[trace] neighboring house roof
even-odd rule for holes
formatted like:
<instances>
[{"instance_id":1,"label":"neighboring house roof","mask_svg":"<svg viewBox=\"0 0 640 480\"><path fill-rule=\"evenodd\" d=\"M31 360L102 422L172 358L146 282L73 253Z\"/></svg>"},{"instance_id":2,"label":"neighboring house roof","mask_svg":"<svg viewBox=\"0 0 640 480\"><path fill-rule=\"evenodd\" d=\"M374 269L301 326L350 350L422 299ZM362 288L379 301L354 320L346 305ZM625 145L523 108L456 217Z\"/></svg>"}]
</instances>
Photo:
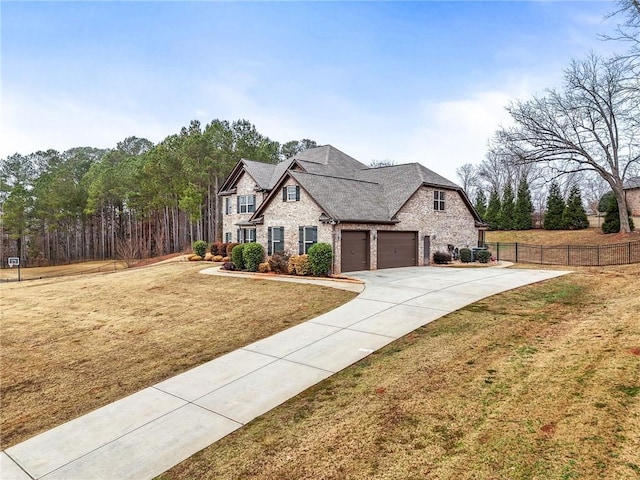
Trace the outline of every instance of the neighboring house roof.
<instances>
[{"instance_id":1,"label":"neighboring house roof","mask_svg":"<svg viewBox=\"0 0 640 480\"><path fill-rule=\"evenodd\" d=\"M640 177L632 177L627 180L624 184L624 189L627 190L638 188L640 188Z\"/></svg>"},{"instance_id":2,"label":"neighboring house roof","mask_svg":"<svg viewBox=\"0 0 640 480\"><path fill-rule=\"evenodd\" d=\"M257 220L273 197L278 194L278 189L288 177L293 178L314 200L330 220L348 222L397 223L396 215L416 191L423 185L457 191L478 223L482 222L463 190L456 184L417 163L396 165L387 167L371 168L331 146L327 145L299 153L291 159L275 165L241 159L221 188L220 193L229 193L244 170L255 180L261 190L272 191L252 216L252 220Z\"/></svg>"}]
</instances>

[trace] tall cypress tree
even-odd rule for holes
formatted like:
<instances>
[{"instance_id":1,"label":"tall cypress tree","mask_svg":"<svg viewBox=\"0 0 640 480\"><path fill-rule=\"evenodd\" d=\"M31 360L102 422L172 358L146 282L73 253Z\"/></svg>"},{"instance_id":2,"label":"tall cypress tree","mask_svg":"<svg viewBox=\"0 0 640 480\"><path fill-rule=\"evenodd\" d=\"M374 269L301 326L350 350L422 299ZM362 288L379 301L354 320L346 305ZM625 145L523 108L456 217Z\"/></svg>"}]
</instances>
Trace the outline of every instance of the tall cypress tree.
<instances>
[{"instance_id":1,"label":"tall cypress tree","mask_svg":"<svg viewBox=\"0 0 640 480\"><path fill-rule=\"evenodd\" d=\"M487 202L485 194L482 189L478 189L476 195L474 208L475 208L481 219L485 219L487 208Z\"/></svg>"},{"instance_id":2,"label":"tall cypress tree","mask_svg":"<svg viewBox=\"0 0 640 480\"><path fill-rule=\"evenodd\" d=\"M488 223L491 230L496 230L500 229L500 216L501 204L499 195L497 190L493 189L490 195L487 209L485 213L484 220Z\"/></svg>"},{"instance_id":3,"label":"tall cypress tree","mask_svg":"<svg viewBox=\"0 0 640 480\"><path fill-rule=\"evenodd\" d=\"M506 186L505 186L502 198L499 220L501 230L512 230L514 227L514 209L515 211L514 196L513 189L508 182Z\"/></svg>"},{"instance_id":4,"label":"tall cypress tree","mask_svg":"<svg viewBox=\"0 0 640 480\"><path fill-rule=\"evenodd\" d=\"M563 215L565 208L565 202L560 192L560 188L556 182L553 182L550 186L547 201L547 205L543 222L543 228L547 230L558 230L563 228Z\"/></svg>"},{"instance_id":5,"label":"tall cypress tree","mask_svg":"<svg viewBox=\"0 0 640 480\"><path fill-rule=\"evenodd\" d=\"M589 224L586 212L583 206L579 187L575 184L571 189L569 197L566 206L564 210L562 219L563 227L571 230L588 228Z\"/></svg>"},{"instance_id":6,"label":"tall cypress tree","mask_svg":"<svg viewBox=\"0 0 640 480\"><path fill-rule=\"evenodd\" d=\"M523 176L519 183L515 207L513 228L516 230L527 230L532 228L532 220L531 216L533 212L533 205L531 199L531 195L528 183Z\"/></svg>"}]
</instances>

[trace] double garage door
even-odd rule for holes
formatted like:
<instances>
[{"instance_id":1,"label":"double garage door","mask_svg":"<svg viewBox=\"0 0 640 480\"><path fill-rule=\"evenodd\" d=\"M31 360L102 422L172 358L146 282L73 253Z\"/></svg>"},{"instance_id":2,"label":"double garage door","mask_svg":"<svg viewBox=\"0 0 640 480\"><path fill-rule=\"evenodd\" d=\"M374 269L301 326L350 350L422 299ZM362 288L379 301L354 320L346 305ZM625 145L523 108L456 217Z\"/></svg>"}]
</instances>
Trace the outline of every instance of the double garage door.
<instances>
[{"instance_id":1,"label":"double garage door","mask_svg":"<svg viewBox=\"0 0 640 480\"><path fill-rule=\"evenodd\" d=\"M410 266L416 266L418 257L418 237L417 232L391 231L377 231L377 269ZM341 260L342 272L370 269L369 231L342 231Z\"/></svg>"}]
</instances>

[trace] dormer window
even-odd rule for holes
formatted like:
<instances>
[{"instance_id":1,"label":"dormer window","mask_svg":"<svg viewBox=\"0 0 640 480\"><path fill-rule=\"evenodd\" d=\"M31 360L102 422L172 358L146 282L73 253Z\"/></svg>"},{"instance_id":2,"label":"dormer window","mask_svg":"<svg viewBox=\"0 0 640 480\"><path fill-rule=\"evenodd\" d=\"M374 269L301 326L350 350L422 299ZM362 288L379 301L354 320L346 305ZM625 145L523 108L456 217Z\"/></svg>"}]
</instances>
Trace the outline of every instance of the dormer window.
<instances>
[{"instance_id":1,"label":"dormer window","mask_svg":"<svg viewBox=\"0 0 640 480\"><path fill-rule=\"evenodd\" d=\"M300 200L300 186L284 186L283 189L283 202L294 202Z\"/></svg>"}]
</instances>

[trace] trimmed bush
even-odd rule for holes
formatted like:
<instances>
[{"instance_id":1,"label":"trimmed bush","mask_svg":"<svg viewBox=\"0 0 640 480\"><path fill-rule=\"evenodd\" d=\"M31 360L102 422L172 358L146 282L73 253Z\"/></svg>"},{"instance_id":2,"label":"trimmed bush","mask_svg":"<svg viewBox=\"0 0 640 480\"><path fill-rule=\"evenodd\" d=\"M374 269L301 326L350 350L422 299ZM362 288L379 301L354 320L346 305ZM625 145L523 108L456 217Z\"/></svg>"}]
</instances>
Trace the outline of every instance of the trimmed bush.
<instances>
[{"instance_id":1,"label":"trimmed bush","mask_svg":"<svg viewBox=\"0 0 640 480\"><path fill-rule=\"evenodd\" d=\"M268 261L271 271L276 272L274 273L284 274L288 273L288 269L289 255L282 252L276 252L268 258Z\"/></svg>"},{"instance_id":2,"label":"trimmed bush","mask_svg":"<svg viewBox=\"0 0 640 480\"><path fill-rule=\"evenodd\" d=\"M331 244L321 242L320 243L316 243L311 246L308 251L308 257L312 273L315 276L328 276L332 265L333 256Z\"/></svg>"},{"instance_id":3,"label":"trimmed bush","mask_svg":"<svg viewBox=\"0 0 640 480\"><path fill-rule=\"evenodd\" d=\"M288 268L288 273L294 275L307 276L312 274L311 266L308 255L304 254L305 255L294 255L289 259Z\"/></svg>"},{"instance_id":4,"label":"trimmed bush","mask_svg":"<svg viewBox=\"0 0 640 480\"><path fill-rule=\"evenodd\" d=\"M245 268L249 271L253 272L257 272L259 266L264 260L265 255L263 246L261 244L254 242L244 244L243 255L243 260Z\"/></svg>"},{"instance_id":5,"label":"trimmed bush","mask_svg":"<svg viewBox=\"0 0 640 480\"><path fill-rule=\"evenodd\" d=\"M436 264L446 264L451 263L451 256L452 255L447 252L437 251L433 253L433 262Z\"/></svg>"},{"instance_id":6,"label":"trimmed bush","mask_svg":"<svg viewBox=\"0 0 640 480\"><path fill-rule=\"evenodd\" d=\"M460 251L460 258L461 262L466 263L470 263L472 260L472 251L468 248L461 248Z\"/></svg>"},{"instance_id":7,"label":"trimmed bush","mask_svg":"<svg viewBox=\"0 0 640 480\"><path fill-rule=\"evenodd\" d=\"M232 271L236 270L236 267L234 263L228 261L224 263L222 268L226 270Z\"/></svg>"},{"instance_id":8,"label":"trimmed bush","mask_svg":"<svg viewBox=\"0 0 640 480\"><path fill-rule=\"evenodd\" d=\"M231 254L232 261L235 265L237 270L243 270L245 269L243 253L244 248L246 244L238 244L233 247Z\"/></svg>"},{"instance_id":9,"label":"trimmed bush","mask_svg":"<svg viewBox=\"0 0 640 480\"><path fill-rule=\"evenodd\" d=\"M258 267L258 272L263 273L269 273L271 270L268 262L263 262L265 263L260 263Z\"/></svg>"},{"instance_id":10,"label":"trimmed bush","mask_svg":"<svg viewBox=\"0 0 640 480\"><path fill-rule=\"evenodd\" d=\"M208 246L207 242L206 242L202 240L198 240L193 243L192 246L193 251L196 255L201 257L205 257L206 251Z\"/></svg>"},{"instance_id":11,"label":"trimmed bush","mask_svg":"<svg viewBox=\"0 0 640 480\"><path fill-rule=\"evenodd\" d=\"M238 245L239 245L239 243L235 243L231 242L233 243L228 243L225 249L225 255L231 257L233 248Z\"/></svg>"},{"instance_id":12,"label":"trimmed bush","mask_svg":"<svg viewBox=\"0 0 640 480\"><path fill-rule=\"evenodd\" d=\"M210 249L211 253L215 256L218 255L222 256L226 255L226 246L228 245L222 242L214 242L210 244Z\"/></svg>"},{"instance_id":13,"label":"trimmed bush","mask_svg":"<svg viewBox=\"0 0 640 480\"><path fill-rule=\"evenodd\" d=\"M478 251L477 251L476 255L478 262L483 263L488 263L491 258L491 253L487 250L480 250Z\"/></svg>"},{"instance_id":14,"label":"trimmed bush","mask_svg":"<svg viewBox=\"0 0 640 480\"><path fill-rule=\"evenodd\" d=\"M224 261L224 257L223 257L220 255L214 255L212 261L215 262L220 262Z\"/></svg>"}]
</instances>

